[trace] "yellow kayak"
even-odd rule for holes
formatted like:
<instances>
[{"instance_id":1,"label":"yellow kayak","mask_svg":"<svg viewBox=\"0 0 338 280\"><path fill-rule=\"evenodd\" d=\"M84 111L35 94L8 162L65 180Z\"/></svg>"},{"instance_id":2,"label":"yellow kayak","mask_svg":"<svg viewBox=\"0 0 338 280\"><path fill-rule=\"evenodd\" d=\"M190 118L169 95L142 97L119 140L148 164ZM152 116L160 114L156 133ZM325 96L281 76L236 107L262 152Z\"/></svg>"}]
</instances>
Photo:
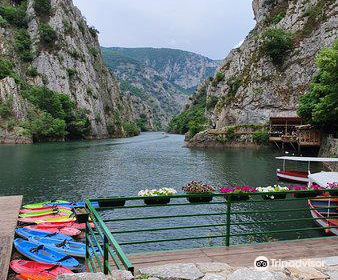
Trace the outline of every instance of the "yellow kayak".
<instances>
[{"instance_id":1,"label":"yellow kayak","mask_svg":"<svg viewBox=\"0 0 338 280\"><path fill-rule=\"evenodd\" d=\"M63 217L48 218L44 219L38 220L34 223L41 224L39 223L50 222L67 222L76 221L76 218L74 217L69 217L65 216Z\"/></svg>"}]
</instances>

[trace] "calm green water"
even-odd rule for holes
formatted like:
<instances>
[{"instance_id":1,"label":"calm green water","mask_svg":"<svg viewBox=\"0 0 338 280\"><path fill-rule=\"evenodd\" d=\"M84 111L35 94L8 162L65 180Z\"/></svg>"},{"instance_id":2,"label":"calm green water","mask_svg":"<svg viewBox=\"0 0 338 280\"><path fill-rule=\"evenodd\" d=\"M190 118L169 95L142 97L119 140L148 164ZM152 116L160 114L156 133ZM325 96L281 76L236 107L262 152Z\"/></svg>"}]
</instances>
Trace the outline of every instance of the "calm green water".
<instances>
[{"instance_id":1,"label":"calm green water","mask_svg":"<svg viewBox=\"0 0 338 280\"><path fill-rule=\"evenodd\" d=\"M24 194L24 203L34 202L56 198L71 200L119 195L136 195L141 188L173 187L179 191L189 180L201 180L211 184L223 186L232 185L239 185L262 186L276 183L275 170L282 164L274 158L282 153L276 150L266 148L258 149L194 150L184 148L183 136L177 135L163 135L159 133L145 133L137 137L126 139L113 139L98 141L90 141L9 146L0 146L0 195ZM195 246L196 242L191 241L183 243L161 244L151 245L151 250ZM138 226L163 226L163 220L147 224L110 224L111 228L128 228ZM246 209L261 207L265 209L273 209L277 207L283 207L283 201L269 205L262 206L252 205ZM190 218L190 221L165 221L171 225L195 223L201 222ZM106 216L112 216L137 215L138 213L117 212L107 213ZM143 239L139 234L136 238L130 235L118 237L120 241ZM271 224L263 226L250 226L250 229L271 230ZM300 235L311 236L319 234L315 232L295 233L295 238ZM236 227L233 232L242 232L249 229L245 227ZM234 219L249 221L255 218L242 216ZM153 233L152 239L163 237L163 233ZM216 211L208 207L199 211ZM183 210L165 209L169 213ZM182 211L188 212L195 211L191 207ZM225 217L208 219L214 222ZM211 241L198 241L198 245L204 244ZM140 250L149 249L144 245L140 245ZM224 211L223 206L218 206L217 211ZM154 214L153 210L147 210L147 215ZM203 230L199 230L197 235L204 235ZM243 238L236 238L237 242L243 241ZM165 236L175 236L177 232L170 234ZM281 227L291 228L289 224ZM287 214L292 217L298 214ZM149 239L149 235L142 236ZM308 226L312 226L311 221Z\"/></svg>"}]
</instances>

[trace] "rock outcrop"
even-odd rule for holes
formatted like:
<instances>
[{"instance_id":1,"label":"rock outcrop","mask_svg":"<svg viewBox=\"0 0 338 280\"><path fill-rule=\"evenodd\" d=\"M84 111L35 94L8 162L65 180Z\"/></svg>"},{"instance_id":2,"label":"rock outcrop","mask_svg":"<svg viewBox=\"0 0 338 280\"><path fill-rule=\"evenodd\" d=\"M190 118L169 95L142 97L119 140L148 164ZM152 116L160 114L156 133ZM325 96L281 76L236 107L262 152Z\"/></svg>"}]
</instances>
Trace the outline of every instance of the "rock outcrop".
<instances>
[{"instance_id":1,"label":"rock outcrop","mask_svg":"<svg viewBox=\"0 0 338 280\"><path fill-rule=\"evenodd\" d=\"M313 77L316 73L315 57L322 48L331 46L338 37L338 24L337 20L338 6L335 0L311 0L253 0L254 15L257 23L255 28L251 31L240 47L232 50L228 56L221 64L214 79L208 89L208 98L217 97L218 101L214 108L209 109L208 114L211 119L215 121L217 128L236 124L263 123L268 121L270 116L295 116L299 97L306 92ZM288 54L281 65L275 65L271 59L265 52L263 46L263 34L271 27L280 28L293 34L293 48Z\"/></svg>"},{"instance_id":2,"label":"rock outcrop","mask_svg":"<svg viewBox=\"0 0 338 280\"><path fill-rule=\"evenodd\" d=\"M279 117L296 116L296 112L299 102L299 97L308 91L312 78L317 74L316 57L320 50L326 47L331 47L338 37L338 24L337 20L338 6L336 0L253 0L252 4L256 22L256 26L248 35L241 46L232 50L219 66L213 79L209 84L207 91L207 103L212 105L206 107L206 116L214 128L222 130L229 126L256 124L263 124L268 122L270 117L275 116ZM276 30L289 36L291 46L286 52L282 60L278 62L274 61L269 53L265 44L265 35L268 30ZM190 146L199 146L204 135L197 135L197 139L191 139Z\"/></svg>"},{"instance_id":3,"label":"rock outcrop","mask_svg":"<svg viewBox=\"0 0 338 280\"><path fill-rule=\"evenodd\" d=\"M90 138L101 138L108 137L108 127L110 123L111 136L123 136L124 132L120 122L116 122L116 115L124 121L133 121L131 110L132 104L128 96L123 95L115 78L106 67L103 62L98 41L98 33L93 27L89 27L81 13L73 4L71 0L51 0L51 15L37 16L34 6L34 0L27 0L27 9L26 13L28 21L27 26L19 30L27 30L31 43L32 60L28 62L22 61L17 43L17 27L7 23L3 20L4 24L0 25L0 56L13 64L13 71L17 79L7 78L0 80L0 102L7 102L11 98L11 105L14 117L18 122L26 118L27 114L26 110L29 102L22 97L22 87L19 80L26 82L30 85L45 86L54 91L66 94L75 102L77 108L86 110L91 126ZM41 32L40 28L42 24L48 24L55 32L55 38L50 47L41 44ZM15 3L26 1L15 1L5 0L1 2L18 8ZM29 69L34 69L35 73L31 75L27 74Z\"/></svg>"}]
</instances>

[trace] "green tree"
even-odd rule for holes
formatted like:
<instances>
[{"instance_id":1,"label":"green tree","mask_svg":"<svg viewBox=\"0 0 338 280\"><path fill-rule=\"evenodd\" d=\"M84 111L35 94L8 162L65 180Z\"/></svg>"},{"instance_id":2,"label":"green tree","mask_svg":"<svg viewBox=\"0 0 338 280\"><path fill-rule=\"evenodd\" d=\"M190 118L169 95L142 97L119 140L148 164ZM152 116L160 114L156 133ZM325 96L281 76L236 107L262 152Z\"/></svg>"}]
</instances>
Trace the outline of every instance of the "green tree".
<instances>
[{"instance_id":1,"label":"green tree","mask_svg":"<svg viewBox=\"0 0 338 280\"><path fill-rule=\"evenodd\" d=\"M288 32L281 28L274 27L269 29L263 34L264 40L264 49L266 53L270 56L274 64L282 64L286 56L292 48L293 47L292 34Z\"/></svg>"},{"instance_id":2,"label":"green tree","mask_svg":"<svg viewBox=\"0 0 338 280\"><path fill-rule=\"evenodd\" d=\"M0 58L0 79L2 79L13 74L13 69L12 71L13 66L11 62L6 60L4 60Z\"/></svg>"},{"instance_id":3,"label":"green tree","mask_svg":"<svg viewBox=\"0 0 338 280\"><path fill-rule=\"evenodd\" d=\"M329 132L336 132L338 127L338 39L334 44L332 48L324 48L319 54L316 61L319 71L312 81L309 92L304 95L300 98L300 103L297 111L299 116L303 117L310 123L316 126L320 127Z\"/></svg>"}]
</instances>

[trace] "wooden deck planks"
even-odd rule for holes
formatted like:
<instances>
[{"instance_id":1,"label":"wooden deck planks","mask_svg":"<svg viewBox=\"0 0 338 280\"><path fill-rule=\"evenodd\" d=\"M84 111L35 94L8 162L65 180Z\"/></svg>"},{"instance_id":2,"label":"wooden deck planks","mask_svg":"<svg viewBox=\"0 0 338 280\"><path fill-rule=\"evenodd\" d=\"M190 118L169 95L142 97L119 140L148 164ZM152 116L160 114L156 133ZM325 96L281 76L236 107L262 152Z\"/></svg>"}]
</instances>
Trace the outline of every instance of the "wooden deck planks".
<instances>
[{"instance_id":1,"label":"wooden deck planks","mask_svg":"<svg viewBox=\"0 0 338 280\"><path fill-rule=\"evenodd\" d=\"M326 238L308 239L290 241L286 241L249 245L243 245L227 247L209 248L162 252L142 254L128 255L128 258L135 267L136 272L141 268L172 263L185 263L208 262L223 262L235 267L246 266L252 266L255 258L262 255L268 258L287 260L307 258L319 258L324 257L337 256L338 248L338 237L330 237Z\"/></svg>"},{"instance_id":2,"label":"wooden deck planks","mask_svg":"<svg viewBox=\"0 0 338 280\"><path fill-rule=\"evenodd\" d=\"M0 279L3 280L7 279L7 276L9 267L9 263L11 258L13 241L15 233L15 229L17 225L17 221L19 213L22 203L22 196L6 196L4 197L0 197Z\"/></svg>"}]
</instances>

